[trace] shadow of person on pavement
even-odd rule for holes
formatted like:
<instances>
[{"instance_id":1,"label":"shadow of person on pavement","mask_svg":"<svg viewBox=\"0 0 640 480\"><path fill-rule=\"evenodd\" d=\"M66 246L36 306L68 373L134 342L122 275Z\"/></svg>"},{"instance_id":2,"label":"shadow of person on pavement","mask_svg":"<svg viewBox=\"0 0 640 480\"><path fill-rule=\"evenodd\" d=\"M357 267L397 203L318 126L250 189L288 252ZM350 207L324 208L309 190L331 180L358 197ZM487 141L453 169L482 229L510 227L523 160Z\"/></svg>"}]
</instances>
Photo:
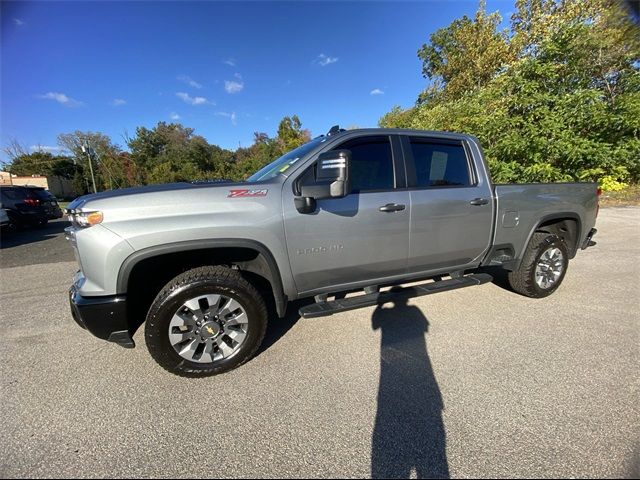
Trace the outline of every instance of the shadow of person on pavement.
<instances>
[{"instance_id":1,"label":"shadow of person on pavement","mask_svg":"<svg viewBox=\"0 0 640 480\"><path fill-rule=\"evenodd\" d=\"M429 321L417 307L407 305L407 299L395 299L393 308L377 307L372 317L372 329L381 329L381 365L377 412L372 442L371 473L373 478L409 478L413 470L418 478L449 478L449 470L446 452L446 438L442 415L444 405L428 354L425 336L429 327Z\"/></svg>"}]
</instances>

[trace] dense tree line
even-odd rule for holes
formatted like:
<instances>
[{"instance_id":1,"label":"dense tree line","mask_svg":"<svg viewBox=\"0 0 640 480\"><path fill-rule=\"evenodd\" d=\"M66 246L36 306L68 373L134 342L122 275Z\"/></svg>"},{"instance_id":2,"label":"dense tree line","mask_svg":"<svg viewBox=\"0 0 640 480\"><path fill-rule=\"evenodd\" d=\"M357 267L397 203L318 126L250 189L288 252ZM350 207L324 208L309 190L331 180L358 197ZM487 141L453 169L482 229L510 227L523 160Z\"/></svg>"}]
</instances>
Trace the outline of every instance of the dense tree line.
<instances>
[{"instance_id":1,"label":"dense tree line","mask_svg":"<svg viewBox=\"0 0 640 480\"><path fill-rule=\"evenodd\" d=\"M300 119L295 115L281 119L275 138L263 133L255 133L252 146L231 151L209 143L201 136L194 134L194 130L177 123L159 122L154 128L138 127L134 136L126 140L127 152L102 133L78 131L59 135L58 143L69 154L56 156L48 152L37 151L30 153L15 142L5 149L11 160L5 169L17 175L58 175L72 180L77 192L92 192L92 180L90 174L89 161L93 167L97 190L101 190L159 183L221 179L242 180L279 156L309 140L311 134L302 127Z\"/></svg>"},{"instance_id":2,"label":"dense tree line","mask_svg":"<svg viewBox=\"0 0 640 480\"><path fill-rule=\"evenodd\" d=\"M625 9L625 3L612 0L517 0L515 12L510 20L510 30L499 30L502 19L498 13L487 14L483 1L474 18L463 17L432 34L429 42L419 49L418 56L423 63L423 75L430 80L429 86L419 96L414 107L406 109L396 107L380 119L380 126L468 132L475 135L482 141L494 181L502 182L597 180L608 190L620 189L627 182L637 183L640 178L640 30Z\"/></svg>"}]
</instances>

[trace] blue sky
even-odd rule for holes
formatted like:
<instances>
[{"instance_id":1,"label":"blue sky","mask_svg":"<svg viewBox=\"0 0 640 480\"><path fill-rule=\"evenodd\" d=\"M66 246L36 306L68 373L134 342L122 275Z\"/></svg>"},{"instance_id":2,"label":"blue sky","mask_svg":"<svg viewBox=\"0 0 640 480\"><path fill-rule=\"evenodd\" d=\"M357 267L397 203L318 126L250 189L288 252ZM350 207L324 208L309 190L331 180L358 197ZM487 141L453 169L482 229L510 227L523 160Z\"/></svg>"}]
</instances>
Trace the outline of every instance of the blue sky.
<instances>
[{"instance_id":1,"label":"blue sky","mask_svg":"<svg viewBox=\"0 0 640 480\"><path fill-rule=\"evenodd\" d=\"M214 143L232 149L250 144L255 130L273 135L282 116L296 114L314 135L326 132L331 125L371 127L394 105L409 106L426 84L416 52L428 39L429 34L464 14L472 15L477 7L476 1L412 2L253 2L1 2L1 139L3 148L13 137L26 146L55 147L57 134L76 130L104 132L124 148L123 133L134 134L136 126L152 127L159 121L179 121ZM500 10L504 15L513 10L512 0L488 1L488 11Z\"/></svg>"}]
</instances>

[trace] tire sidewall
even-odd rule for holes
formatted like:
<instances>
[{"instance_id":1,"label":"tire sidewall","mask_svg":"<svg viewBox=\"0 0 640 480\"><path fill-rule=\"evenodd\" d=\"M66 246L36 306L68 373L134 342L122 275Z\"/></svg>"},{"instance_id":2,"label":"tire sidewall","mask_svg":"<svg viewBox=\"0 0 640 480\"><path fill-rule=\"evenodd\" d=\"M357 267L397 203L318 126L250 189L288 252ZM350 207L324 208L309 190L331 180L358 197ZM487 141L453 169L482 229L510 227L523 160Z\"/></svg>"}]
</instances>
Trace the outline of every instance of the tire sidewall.
<instances>
[{"instance_id":1,"label":"tire sidewall","mask_svg":"<svg viewBox=\"0 0 640 480\"><path fill-rule=\"evenodd\" d=\"M569 258L567 248L563 240L559 237L555 235L550 235L539 244L532 266L530 269L530 283L535 293L535 296L539 298L548 296L557 290L562 283L567 271ZM539 286L536 281L535 274L538 263L543 254L551 248L557 248L561 251L563 259L563 266L561 274L557 281L548 289L544 289Z\"/></svg>"},{"instance_id":2,"label":"tire sidewall","mask_svg":"<svg viewBox=\"0 0 640 480\"><path fill-rule=\"evenodd\" d=\"M265 321L255 299L243 289L232 285L220 283L214 279L202 279L176 289L160 302L155 302L149 312L145 332L148 346L153 356L166 367L184 374L196 376L205 376L230 370L243 363L254 351L256 342L260 342ZM211 363L202 363L192 362L180 356L169 341L169 325L175 313L187 300L204 294L219 294L232 298L240 303L248 316L248 326L247 337L237 352L230 357Z\"/></svg>"}]
</instances>

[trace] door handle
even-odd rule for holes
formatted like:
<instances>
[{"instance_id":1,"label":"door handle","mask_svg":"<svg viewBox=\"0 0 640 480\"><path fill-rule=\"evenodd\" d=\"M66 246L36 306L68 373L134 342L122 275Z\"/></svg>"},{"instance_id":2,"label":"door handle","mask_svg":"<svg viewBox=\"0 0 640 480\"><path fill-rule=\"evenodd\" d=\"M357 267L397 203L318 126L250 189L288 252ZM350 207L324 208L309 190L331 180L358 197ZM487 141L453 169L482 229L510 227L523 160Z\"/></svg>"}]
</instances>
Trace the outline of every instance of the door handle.
<instances>
[{"instance_id":1,"label":"door handle","mask_svg":"<svg viewBox=\"0 0 640 480\"><path fill-rule=\"evenodd\" d=\"M395 212L405 210L406 206L402 204L401 204L390 203L383 206L379 207L379 211L384 212Z\"/></svg>"},{"instance_id":2,"label":"door handle","mask_svg":"<svg viewBox=\"0 0 640 480\"><path fill-rule=\"evenodd\" d=\"M472 205L476 206L487 205L489 202L489 200L485 198L475 198L469 202L471 206Z\"/></svg>"}]
</instances>

